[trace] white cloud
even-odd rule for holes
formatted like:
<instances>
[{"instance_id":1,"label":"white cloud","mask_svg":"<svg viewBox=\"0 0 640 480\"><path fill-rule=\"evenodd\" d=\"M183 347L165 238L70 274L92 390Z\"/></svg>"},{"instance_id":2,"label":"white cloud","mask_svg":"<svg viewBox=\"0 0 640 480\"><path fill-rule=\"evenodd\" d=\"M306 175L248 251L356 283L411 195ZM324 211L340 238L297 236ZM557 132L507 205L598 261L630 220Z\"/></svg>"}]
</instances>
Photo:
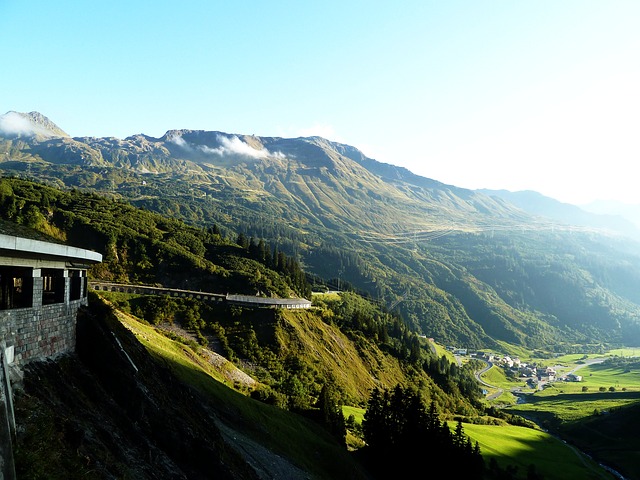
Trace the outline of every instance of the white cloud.
<instances>
[{"instance_id":1,"label":"white cloud","mask_svg":"<svg viewBox=\"0 0 640 480\"><path fill-rule=\"evenodd\" d=\"M182 136L177 135L171 138L170 141L184 149L190 151L198 150L206 154L215 155L222 157L229 156L239 156L254 159L261 159L269 157L276 157L281 158L285 156L280 152L271 152L265 148L259 149L255 149L236 136L229 137L218 135L217 139L220 144L219 147L214 148L204 145L193 145L186 142Z\"/></svg>"},{"instance_id":2,"label":"white cloud","mask_svg":"<svg viewBox=\"0 0 640 480\"><path fill-rule=\"evenodd\" d=\"M193 151L193 148L179 135L177 135L170 138L169 137L169 141L182 148L189 151Z\"/></svg>"},{"instance_id":3,"label":"white cloud","mask_svg":"<svg viewBox=\"0 0 640 480\"><path fill-rule=\"evenodd\" d=\"M50 135L50 132L39 126L34 124L27 118L16 112L9 112L0 116L0 131L10 135L33 135L37 134Z\"/></svg>"},{"instance_id":4,"label":"white cloud","mask_svg":"<svg viewBox=\"0 0 640 480\"><path fill-rule=\"evenodd\" d=\"M218 141L220 142L220 146L216 148L212 148L205 146L199 147L206 153L215 154L220 156L235 155L243 156L255 159L267 158L270 154L267 149L255 149L244 142L236 136L228 137L218 135Z\"/></svg>"}]
</instances>

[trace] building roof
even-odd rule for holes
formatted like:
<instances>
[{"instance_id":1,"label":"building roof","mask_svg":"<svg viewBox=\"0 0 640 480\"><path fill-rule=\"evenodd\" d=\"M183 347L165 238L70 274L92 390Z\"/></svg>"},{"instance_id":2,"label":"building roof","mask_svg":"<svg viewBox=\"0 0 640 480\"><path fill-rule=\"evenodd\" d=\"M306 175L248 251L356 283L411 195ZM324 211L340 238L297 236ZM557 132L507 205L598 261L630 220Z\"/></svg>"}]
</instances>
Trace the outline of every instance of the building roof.
<instances>
[{"instance_id":1,"label":"building roof","mask_svg":"<svg viewBox=\"0 0 640 480\"><path fill-rule=\"evenodd\" d=\"M312 302L303 298L286 298L288 299L278 298L262 297L243 295L236 295L228 294L226 297L227 301L249 304L259 304L267 306L294 306L307 307L311 306Z\"/></svg>"},{"instance_id":2,"label":"building roof","mask_svg":"<svg viewBox=\"0 0 640 480\"><path fill-rule=\"evenodd\" d=\"M90 263L98 263L102 261L102 255L96 252L72 246L29 238L7 235L0 233L0 255L5 255L14 257L19 256L34 256L49 258L61 258L71 262Z\"/></svg>"}]
</instances>

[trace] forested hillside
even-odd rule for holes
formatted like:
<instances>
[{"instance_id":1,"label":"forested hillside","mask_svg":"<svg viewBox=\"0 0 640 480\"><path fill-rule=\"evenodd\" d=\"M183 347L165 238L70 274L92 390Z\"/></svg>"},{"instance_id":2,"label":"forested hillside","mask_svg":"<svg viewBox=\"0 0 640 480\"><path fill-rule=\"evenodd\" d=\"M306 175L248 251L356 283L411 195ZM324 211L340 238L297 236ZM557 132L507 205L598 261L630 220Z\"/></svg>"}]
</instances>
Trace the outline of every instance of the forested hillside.
<instances>
[{"instance_id":1,"label":"forested hillside","mask_svg":"<svg viewBox=\"0 0 640 480\"><path fill-rule=\"evenodd\" d=\"M292 270L304 270L308 284L353 289L398 314L411 330L445 343L474 348L496 348L498 342L561 351L640 341L640 285L638 243L623 236L531 215L500 198L447 185L368 158L355 148L316 137L289 139L175 129L158 138L138 135L122 140L108 138L18 137L0 139L0 169L15 176L33 178L59 188L94 192L143 209L185 222L196 229L237 243L239 234L249 243L269 245L270 254L285 254ZM237 281L238 290L287 295L277 283L250 275ZM163 277L147 260L156 255L151 238L145 253L126 248L124 254L141 259L140 267ZM132 268L126 255L117 275L125 279ZM192 242L191 254L214 241L213 237ZM143 281L151 278L142 268L130 280ZM298 282L295 294L308 296L308 290ZM220 260L215 268L234 269ZM271 267L262 253L258 264ZM171 280L177 284L185 281L178 275ZM111 240L102 238L98 242L108 246ZM107 248L107 259L114 257Z\"/></svg>"},{"instance_id":2,"label":"forested hillside","mask_svg":"<svg viewBox=\"0 0 640 480\"><path fill-rule=\"evenodd\" d=\"M354 292L315 294L313 311L252 310L225 304L210 304L195 300L100 292L91 296L90 308L78 324L77 354L55 362L33 363L25 373L23 390L16 401L21 432L16 445L16 468L23 478L34 478L53 467L56 478L104 478L110 475L141 478L204 478L214 470L222 478L254 478L256 463L267 479L282 469L299 478L364 478L379 455L362 450L361 458L345 458L337 465L331 461L346 454L348 445L362 449L368 434L353 423L348 430L340 410L342 405L367 406L372 391L394 393L398 405L405 401L420 423L395 428L394 446L374 441L380 449L397 448L395 472L414 467L403 442L415 442L415 436L435 435L444 454L454 459L468 454L479 460L479 452L467 453L465 436L449 434L440 418L484 415L472 366L460 367L436 356L429 342L412 331L398 315ZM105 262L90 270L91 278L228 291L238 290L274 295L309 294L309 283L296 261L274 248L241 233L231 238L222 235L216 224L205 230L95 194L61 190L18 179L0 180L0 205L5 219L54 239L103 252ZM301 438L292 446L273 432L289 428L285 413L271 414L274 420L250 428L243 409L255 410L247 400L307 418L295 427ZM249 384L229 375L230 367L213 368L216 354L240 366L253 379ZM238 392L236 413L231 416L219 397L221 383ZM236 442L239 435L258 443L259 461ZM370 418L367 428L386 439L389 426ZM161 437L165 427L172 431L172 444ZM206 441L199 446L195 439L206 428ZM167 346L157 346L166 341L177 353L167 357ZM429 418L423 408L429 402L433 406ZM199 422L185 413L199 411ZM120 320L136 338L130 337L116 319ZM153 462L145 459L145 451L152 452Z\"/></svg>"},{"instance_id":3,"label":"forested hillside","mask_svg":"<svg viewBox=\"0 0 640 480\"><path fill-rule=\"evenodd\" d=\"M185 287L198 286L207 291L240 291L270 295L310 295L315 305L311 311L254 310L193 300L100 292L91 296L89 326L104 322L106 330L97 337L79 326L78 355L48 364L35 364L26 371L24 390L16 402L23 431L17 443L16 466L21 473L46 471L53 465L62 478L70 478L69 471L98 479L110 475L132 475L139 478L169 475L197 478L201 469L219 471L222 478L253 478L257 467L265 479L285 470L295 478L380 478L412 472L418 453L415 446L434 441L432 451L474 478L483 468L479 452L465 437L461 423L455 433L445 427L447 420L528 425L524 419L484 408L473 372L480 366L471 362L462 367L434 354L430 340L422 337L400 313L342 281L342 292L310 294L310 290L327 291L331 288L318 274L307 275L295 258L263 240L213 224L206 229L130 205L118 197L77 190L63 190L16 178L0 179L0 205L7 222L2 230L18 234L25 230L102 252L105 261L90 271L92 278ZM477 278L496 278L472 263L495 244L469 249L464 235L448 235L433 243L433 253L452 260L432 263L428 271L437 282L447 278L463 303L470 287L490 298L492 294ZM181 398L193 389L207 414L225 417L222 423L207 419L182 418ZM132 333L125 347L148 372L124 382L122 373L131 367L112 339L125 337L119 323ZM183 452L204 423L208 425L207 448L198 451L211 460L205 463ZM513 241L492 259L505 262L505 285L524 273L513 268ZM359 425L342 417L341 405L355 405L367 408L366 422ZM274 432L287 432L291 414L312 422L293 427L299 436L294 445ZM256 403L283 413L261 414L259 423L242 411L254 411ZM169 445L161 438L169 414L174 442ZM106 342L119 360L106 360L97 341ZM337 465L331 462L348 447L355 451ZM163 371L161 384L153 371L158 360ZM395 464L385 463L383 452L394 452ZM484 478L510 478L494 470ZM517 261L536 261L535 251ZM158 465L143 456L150 450ZM453 284L457 274L469 281ZM470 269L451 266L466 261ZM230 404L227 390L237 392ZM232 365L241 366L244 377L239 375Z\"/></svg>"}]
</instances>

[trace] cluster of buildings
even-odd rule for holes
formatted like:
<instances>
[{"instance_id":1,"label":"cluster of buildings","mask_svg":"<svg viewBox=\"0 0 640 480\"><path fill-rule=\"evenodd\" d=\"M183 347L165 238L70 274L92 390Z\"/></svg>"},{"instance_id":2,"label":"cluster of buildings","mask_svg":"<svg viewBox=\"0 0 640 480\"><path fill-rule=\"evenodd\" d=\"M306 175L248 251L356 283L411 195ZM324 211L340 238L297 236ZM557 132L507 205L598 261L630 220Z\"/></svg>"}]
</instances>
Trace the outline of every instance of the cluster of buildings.
<instances>
[{"instance_id":1,"label":"cluster of buildings","mask_svg":"<svg viewBox=\"0 0 640 480\"><path fill-rule=\"evenodd\" d=\"M491 364L497 365L512 372L519 378L528 378L527 382L532 385L541 385L557 381L582 382L582 376L571 373L565 375L559 376L555 368L551 367L541 367L535 364L530 364L523 362L517 357L511 357L507 355L500 356L490 353L471 353L469 356L479 358ZM447 350L451 351L454 355L466 356L468 353L467 349L448 346Z\"/></svg>"},{"instance_id":2,"label":"cluster of buildings","mask_svg":"<svg viewBox=\"0 0 640 480\"><path fill-rule=\"evenodd\" d=\"M554 367L540 367L534 364L529 364L522 362L517 358L511 358L510 355L495 359L494 363L516 372L519 377L528 378L530 383L535 383L536 378L538 383L551 383L559 380L564 381L578 382L582 381L582 377L571 373L565 375L559 376Z\"/></svg>"}]
</instances>

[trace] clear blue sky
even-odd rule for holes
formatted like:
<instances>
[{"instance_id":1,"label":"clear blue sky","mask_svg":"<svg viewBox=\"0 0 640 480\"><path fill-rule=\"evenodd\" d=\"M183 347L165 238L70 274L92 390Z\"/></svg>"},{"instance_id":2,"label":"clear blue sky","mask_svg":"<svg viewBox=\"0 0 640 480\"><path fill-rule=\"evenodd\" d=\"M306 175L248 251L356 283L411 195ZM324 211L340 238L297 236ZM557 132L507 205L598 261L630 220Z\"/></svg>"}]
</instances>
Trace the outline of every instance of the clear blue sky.
<instances>
[{"instance_id":1,"label":"clear blue sky","mask_svg":"<svg viewBox=\"0 0 640 480\"><path fill-rule=\"evenodd\" d=\"M418 174L461 187L518 190L530 189L569 203L583 203L598 198L640 203L640 187L636 170L640 155L640 0L499 1L467 0L281 2L190 0L184 2L117 0L107 2L0 0L0 113L40 111L72 136L113 136L121 138L138 133L160 136L170 129L186 128L283 137L318 135L358 147L371 158L405 167Z\"/></svg>"}]
</instances>

